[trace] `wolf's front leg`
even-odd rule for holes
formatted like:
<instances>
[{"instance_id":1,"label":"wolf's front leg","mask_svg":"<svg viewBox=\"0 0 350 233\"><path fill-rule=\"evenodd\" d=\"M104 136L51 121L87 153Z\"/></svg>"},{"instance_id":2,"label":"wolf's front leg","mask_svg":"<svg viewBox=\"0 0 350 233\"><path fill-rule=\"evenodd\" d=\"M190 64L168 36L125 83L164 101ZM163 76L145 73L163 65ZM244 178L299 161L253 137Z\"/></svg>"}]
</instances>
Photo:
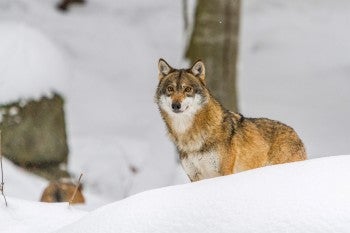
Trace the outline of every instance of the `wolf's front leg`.
<instances>
[{"instance_id":1,"label":"wolf's front leg","mask_svg":"<svg viewBox=\"0 0 350 233\"><path fill-rule=\"evenodd\" d=\"M198 173L195 174L191 176L188 174L187 175L189 178L191 182L196 182L200 180L200 177Z\"/></svg>"}]
</instances>

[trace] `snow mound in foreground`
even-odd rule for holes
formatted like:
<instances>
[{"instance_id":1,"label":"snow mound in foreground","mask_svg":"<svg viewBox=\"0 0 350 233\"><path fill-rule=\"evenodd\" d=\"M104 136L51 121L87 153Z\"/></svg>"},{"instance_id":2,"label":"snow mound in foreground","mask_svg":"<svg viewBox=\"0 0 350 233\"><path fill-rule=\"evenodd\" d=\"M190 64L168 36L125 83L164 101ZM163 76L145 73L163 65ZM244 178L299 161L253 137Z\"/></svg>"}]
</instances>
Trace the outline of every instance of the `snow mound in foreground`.
<instances>
[{"instance_id":1,"label":"snow mound in foreground","mask_svg":"<svg viewBox=\"0 0 350 233\"><path fill-rule=\"evenodd\" d=\"M3 157L4 186L5 194L11 197L19 198L27 200L36 201L40 200L41 195L48 183L48 181L27 171L26 170L15 165L10 161ZM0 196L0 203L2 201Z\"/></svg>"},{"instance_id":2,"label":"snow mound in foreground","mask_svg":"<svg viewBox=\"0 0 350 233\"><path fill-rule=\"evenodd\" d=\"M10 161L3 157L4 185L4 191L7 196L25 200L34 201L39 201L45 188L47 187L48 181L43 178L33 174L29 172L22 168L15 165ZM84 188L83 192L85 199L85 203L80 205L74 205L74 209L75 208L82 210L91 210L111 202L109 199L102 198L94 193L89 191ZM2 197L0 195L0 219L2 219L1 207L3 203ZM13 201L9 202L12 206ZM19 208L18 211L22 211ZM35 207L32 203L31 205ZM0 230L1 233L4 232Z\"/></svg>"},{"instance_id":3,"label":"snow mound in foreground","mask_svg":"<svg viewBox=\"0 0 350 233\"><path fill-rule=\"evenodd\" d=\"M61 233L67 233L150 232L189 232L193 233L220 232L303 232L308 233L331 232L350 232L350 168L349 170L350 156L338 156L262 168L224 177L206 180L190 184L169 187L145 192L103 207L92 212L72 224L66 226L57 232Z\"/></svg>"},{"instance_id":4,"label":"snow mound in foreground","mask_svg":"<svg viewBox=\"0 0 350 233\"><path fill-rule=\"evenodd\" d=\"M68 203L56 203L54 204L50 203L30 202L18 199L7 197L8 207L5 207L2 196L0 196L0 217L1 221L0 228L0 233L28 233L26 232L44 233L51 232L60 228L61 226L66 225L77 220L86 214L85 212L77 210L68 206Z\"/></svg>"},{"instance_id":5,"label":"snow mound in foreground","mask_svg":"<svg viewBox=\"0 0 350 233\"><path fill-rule=\"evenodd\" d=\"M58 47L48 38L42 33L34 28L22 23L7 22L0 24L0 71L1 78L0 83L0 99L1 103L15 101L21 98L37 98L43 95L47 95L54 91L62 92L62 89L67 85L68 78L70 75L69 69L64 55Z\"/></svg>"}]
</instances>

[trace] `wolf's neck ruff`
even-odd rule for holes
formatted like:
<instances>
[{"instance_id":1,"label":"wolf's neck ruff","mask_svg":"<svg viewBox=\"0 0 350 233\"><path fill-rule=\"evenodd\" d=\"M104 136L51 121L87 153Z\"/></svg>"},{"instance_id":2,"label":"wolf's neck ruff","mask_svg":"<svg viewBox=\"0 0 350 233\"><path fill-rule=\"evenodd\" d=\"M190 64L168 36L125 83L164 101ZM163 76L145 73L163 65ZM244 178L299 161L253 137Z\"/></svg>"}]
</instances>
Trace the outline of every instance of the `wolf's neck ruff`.
<instances>
[{"instance_id":1,"label":"wolf's neck ruff","mask_svg":"<svg viewBox=\"0 0 350 233\"><path fill-rule=\"evenodd\" d=\"M223 121L222 108L215 99L211 99L199 107L197 106L195 111L190 111L178 114L172 114L165 111L161 110L163 117L167 124L169 135L175 143L181 155L185 155L193 153L199 153L204 150L208 150L210 149L206 142L210 142L210 147L214 147L215 143L215 139L214 135L218 133L223 134L223 130L221 126L221 122Z\"/></svg>"},{"instance_id":2,"label":"wolf's neck ruff","mask_svg":"<svg viewBox=\"0 0 350 233\"><path fill-rule=\"evenodd\" d=\"M169 118L171 118L170 123L172 131L177 134L181 134L186 133L192 125L193 123L195 114L191 114L181 113L183 114L179 114L176 116L173 115Z\"/></svg>"}]
</instances>

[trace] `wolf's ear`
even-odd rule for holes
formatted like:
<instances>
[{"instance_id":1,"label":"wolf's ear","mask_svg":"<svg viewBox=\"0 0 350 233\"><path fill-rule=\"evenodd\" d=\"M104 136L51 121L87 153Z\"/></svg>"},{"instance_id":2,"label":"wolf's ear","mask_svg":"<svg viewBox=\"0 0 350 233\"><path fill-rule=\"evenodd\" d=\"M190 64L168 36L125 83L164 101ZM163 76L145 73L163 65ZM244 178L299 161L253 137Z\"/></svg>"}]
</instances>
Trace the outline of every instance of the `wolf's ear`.
<instances>
[{"instance_id":1,"label":"wolf's ear","mask_svg":"<svg viewBox=\"0 0 350 233\"><path fill-rule=\"evenodd\" d=\"M197 77L198 77L204 81L205 79L205 68L204 63L200 60L199 60L195 62L191 69L190 69L192 74Z\"/></svg>"},{"instance_id":2,"label":"wolf's ear","mask_svg":"<svg viewBox=\"0 0 350 233\"><path fill-rule=\"evenodd\" d=\"M160 78L161 78L169 74L173 69L164 59L160 58L158 63L159 77Z\"/></svg>"}]
</instances>

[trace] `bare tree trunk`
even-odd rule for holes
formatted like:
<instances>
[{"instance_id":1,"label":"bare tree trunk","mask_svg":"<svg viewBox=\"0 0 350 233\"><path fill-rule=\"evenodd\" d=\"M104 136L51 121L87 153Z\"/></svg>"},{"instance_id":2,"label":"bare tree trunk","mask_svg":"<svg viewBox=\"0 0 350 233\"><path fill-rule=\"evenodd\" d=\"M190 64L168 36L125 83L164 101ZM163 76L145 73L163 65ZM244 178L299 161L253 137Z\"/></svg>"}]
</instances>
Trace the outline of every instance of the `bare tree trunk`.
<instances>
[{"instance_id":1,"label":"bare tree trunk","mask_svg":"<svg viewBox=\"0 0 350 233\"><path fill-rule=\"evenodd\" d=\"M219 0L213 1L201 0L197 0L197 5L195 17L195 23L190 42L186 54L186 58L188 58L193 62L198 59L202 59L206 66L206 70L207 84L215 97L227 108L234 111L238 111L236 80L236 69L238 50L239 17L240 7L240 0Z\"/></svg>"}]
</instances>

